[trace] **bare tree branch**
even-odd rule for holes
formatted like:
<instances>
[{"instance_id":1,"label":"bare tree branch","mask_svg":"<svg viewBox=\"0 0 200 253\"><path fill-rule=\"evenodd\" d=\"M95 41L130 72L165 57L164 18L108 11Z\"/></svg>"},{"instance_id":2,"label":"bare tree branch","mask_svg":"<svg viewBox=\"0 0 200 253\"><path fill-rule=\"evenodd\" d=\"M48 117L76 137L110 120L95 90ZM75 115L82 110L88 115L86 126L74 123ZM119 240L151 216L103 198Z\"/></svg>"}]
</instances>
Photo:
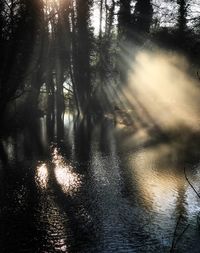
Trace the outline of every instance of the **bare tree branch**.
<instances>
[{"instance_id":1,"label":"bare tree branch","mask_svg":"<svg viewBox=\"0 0 200 253\"><path fill-rule=\"evenodd\" d=\"M180 223L183 216L181 215L180 215L177 221L174 232L173 237L172 244L170 249L170 253L173 253L178 243L184 234L187 230L189 228L190 224L187 224L187 225L183 230L178 236L179 237L176 237L177 233L177 229L178 229Z\"/></svg>"},{"instance_id":2,"label":"bare tree branch","mask_svg":"<svg viewBox=\"0 0 200 253\"><path fill-rule=\"evenodd\" d=\"M200 195L197 191L189 180L186 174L186 169L184 166L184 174L187 181L198 197L199 199L200 197Z\"/></svg>"}]
</instances>

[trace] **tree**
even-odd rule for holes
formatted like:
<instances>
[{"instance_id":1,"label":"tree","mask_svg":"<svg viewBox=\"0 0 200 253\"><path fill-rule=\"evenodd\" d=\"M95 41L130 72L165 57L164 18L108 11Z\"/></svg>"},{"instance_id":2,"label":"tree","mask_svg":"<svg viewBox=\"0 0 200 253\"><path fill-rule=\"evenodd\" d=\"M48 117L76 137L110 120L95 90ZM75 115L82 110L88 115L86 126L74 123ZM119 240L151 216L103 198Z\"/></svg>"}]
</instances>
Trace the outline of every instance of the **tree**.
<instances>
[{"instance_id":1,"label":"tree","mask_svg":"<svg viewBox=\"0 0 200 253\"><path fill-rule=\"evenodd\" d=\"M180 34L181 32L181 34L185 32L187 27L187 10L188 6L187 4L187 0L177 0L177 4L179 5L178 12L178 29Z\"/></svg>"},{"instance_id":2,"label":"tree","mask_svg":"<svg viewBox=\"0 0 200 253\"><path fill-rule=\"evenodd\" d=\"M149 33L151 24L152 22L153 10L151 2L151 0L137 0L134 11L132 19L132 24L134 32L140 34Z\"/></svg>"},{"instance_id":3,"label":"tree","mask_svg":"<svg viewBox=\"0 0 200 253\"><path fill-rule=\"evenodd\" d=\"M37 34L37 26L39 21L38 16L38 9L41 1L34 0L13 1L7 2L4 1L0 6L1 10L0 11L1 21L0 28L2 32L1 37L1 58L2 62L0 76L0 112L3 114L9 101L13 100L17 96L19 96L21 92L23 92L25 78L30 65L32 53L33 53L34 44Z\"/></svg>"},{"instance_id":4,"label":"tree","mask_svg":"<svg viewBox=\"0 0 200 253\"><path fill-rule=\"evenodd\" d=\"M119 5L118 21L119 35L121 37L127 39L129 35L129 31L131 22L131 0L120 0Z\"/></svg>"},{"instance_id":5,"label":"tree","mask_svg":"<svg viewBox=\"0 0 200 253\"><path fill-rule=\"evenodd\" d=\"M91 50L91 45L90 22L90 9L94 1L88 0L76 0L76 12L77 14L76 19L76 23L74 23L73 34L73 64L74 80L76 84L76 89L79 109L83 115L88 114L90 107L89 107L91 99L91 93L92 89L91 82L90 56Z\"/></svg>"}]
</instances>

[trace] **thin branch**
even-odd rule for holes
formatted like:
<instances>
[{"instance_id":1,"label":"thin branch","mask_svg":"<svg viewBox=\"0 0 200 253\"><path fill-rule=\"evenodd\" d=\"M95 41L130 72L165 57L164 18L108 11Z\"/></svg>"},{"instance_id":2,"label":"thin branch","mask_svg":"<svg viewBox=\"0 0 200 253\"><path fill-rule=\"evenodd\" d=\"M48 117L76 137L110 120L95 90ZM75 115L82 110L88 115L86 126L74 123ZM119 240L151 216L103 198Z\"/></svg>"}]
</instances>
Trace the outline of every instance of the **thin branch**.
<instances>
[{"instance_id":1,"label":"thin branch","mask_svg":"<svg viewBox=\"0 0 200 253\"><path fill-rule=\"evenodd\" d=\"M69 89L64 86L62 87L68 92L72 94L73 94L73 91Z\"/></svg>"},{"instance_id":2,"label":"thin branch","mask_svg":"<svg viewBox=\"0 0 200 253\"><path fill-rule=\"evenodd\" d=\"M175 247L176 243L176 235L177 229L179 225L181 219L181 215L180 215L176 224L173 236L172 245L171 246L170 253L172 253Z\"/></svg>"},{"instance_id":3,"label":"thin branch","mask_svg":"<svg viewBox=\"0 0 200 253\"><path fill-rule=\"evenodd\" d=\"M172 244L170 249L170 253L173 253L176 247L176 246L184 234L187 230L189 228L190 224L187 224L187 225L179 235L176 239L177 231L178 227L181 221L182 215L180 215L176 224L173 237Z\"/></svg>"},{"instance_id":4,"label":"thin branch","mask_svg":"<svg viewBox=\"0 0 200 253\"><path fill-rule=\"evenodd\" d=\"M186 179L188 183L194 191L198 197L199 199L200 197L200 195L197 191L189 180L186 174L186 169L184 166L184 174Z\"/></svg>"},{"instance_id":5,"label":"thin branch","mask_svg":"<svg viewBox=\"0 0 200 253\"><path fill-rule=\"evenodd\" d=\"M187 225L180 235L178 237L175 243L174 248L175 248L178 242L187 230L189 228L190 224L187 224Z\"/></svg>"},{"instance_id":6,"label":"thin branch","mask_svg":"<svg viewBox=\"0 0 200 253\"><path fill-rule=\"evenodd\" d=\"M71 87L73 90L73 85L69 82L67 82L67 85Z\"/></svg>"}]
</instances>

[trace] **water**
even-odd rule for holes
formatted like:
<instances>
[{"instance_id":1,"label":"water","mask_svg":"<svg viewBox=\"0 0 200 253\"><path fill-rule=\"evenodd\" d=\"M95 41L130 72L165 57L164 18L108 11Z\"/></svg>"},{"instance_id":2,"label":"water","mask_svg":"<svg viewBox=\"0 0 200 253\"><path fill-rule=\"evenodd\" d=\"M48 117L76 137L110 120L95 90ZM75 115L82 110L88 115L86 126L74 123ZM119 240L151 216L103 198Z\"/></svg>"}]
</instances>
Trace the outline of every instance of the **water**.
<instances>
[{"instance_id":1,"label":"water","mask_svg":"<svg viewBox=\"0 0 200 253\"><path fill-rule=\"evenodd\" d=\"M36 252L40 253L63 252L87 253L96 252L169 252L171 247L175 228L178 220L181 215L175 238L179 236L185 228L190 225L178 242L174 252L200 252L199 240L200 232L197 223L197 216L200 210L200 201L185 179L183 168L186 167L186 174L198 192L199 188L200 171L197 135L191 147L191 138L181 141L173 135L173 139L159 136L150 129L144 127L136 131L113 121L109 116L100 122L87 126L74 121L72 115L66 113L63 121L57 121L56 125L49 123L45 117L37 121L29 123L27 127L18 130L14 133L1 137L1 159L0 170L1 176L0 187L1 191L0 216L0 252Z\"/></svg>"}]
</instances>

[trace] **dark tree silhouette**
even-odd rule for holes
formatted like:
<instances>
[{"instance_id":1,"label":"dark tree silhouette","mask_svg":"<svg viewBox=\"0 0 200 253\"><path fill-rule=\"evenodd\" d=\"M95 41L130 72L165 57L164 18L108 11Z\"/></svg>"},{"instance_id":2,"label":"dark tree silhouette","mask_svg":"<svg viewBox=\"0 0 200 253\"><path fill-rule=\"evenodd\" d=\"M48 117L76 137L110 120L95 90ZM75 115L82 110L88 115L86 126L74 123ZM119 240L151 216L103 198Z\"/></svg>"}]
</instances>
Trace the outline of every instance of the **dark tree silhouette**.
<instances>
[{"instance_id":1,"label":"dark tree silhouette","mask_svg":"<svg viewBox=\"0 0 200 253\"><path fill-rule=\"evenodd\" d=\"M179 5L178 12L178 28L180 33L184 33L186 31L187 25L187 11L188 7L187 0L177 0L177 4Z\"/></svg>"},{"instance_id":2,"label":"dark tree silhouette","mask_svg":"<svg viewBox=\"0 0 200 253\"><path fill-rule=\"evenodd\" d=\"M152 22L153 10L151 0L138 0L135 5L135 7L132 20L133 29L135 33L149 33Z\"/></svg>"},{"instance_id":3,"label":"dark tree silhouette","mask_svg":"<svg viewBox=\"0 0 200 253\"><path fill-rule=\"evenodd\" d=\"M118 21L118 25L119 33L120 37L125 37L123 38L127 39L130 31L129 32L131 21L131 0L120 0L119 5Z\"/></svg>"},{"instance_id":4,"label":"dark tree silhouette","mask_svg":"<svg viewBox=\"0 0 200 253\"><path fill-rule=\"evenodd\" d=\"M37 15L40 2L37 0L31 0L27 1L15 2L16 9L14 12L13 8L14 1L11 2L10 8L8 16L1 16L2 21L3 25L1 36L1 57L0 92L0 112L4 113L8 102L12 100L16 97L20 95L24 88L24 81L30 66L34 45L37 34L38 14Z\"/></svg>"},{"instance_id":5,"label":"dark tree silhouette","mask_svg":"<svg viewBox=\"0 0 200 253\"><path fill-rule=\"evenodd\" d=\"M47 100L46 111L50 118L55 117L55 111L60 119L66 105L70 105L84 116L97 113L102 109L105 102L108 79L113 79L115 84L119 74L116 62L120 62L125 74L128 69L126 63L116 57L117 53L121 50L121 45L127 45L132 48L137 44L142 44L148 38L157 37L158 43L164 40L172 47L180 48L192 55L199 51L199 43L197 39L198 29L197 30L198 19L193 19L194 25L188 25L189 0L173 0L178 6L178 12L174 16L174 25L167 27L159 27L159 21L152 34L151 26L155 20L152 1L148 0L108 0L102 0L98 1L99 15L99 33L95 34L91 23L94 4L92 0L45 1L41 0L1 0L0 5L0 44L1 48L0 55L1 64L0 73L0 111L2 115L11 101L22 96L25 103L24 110L31 111L37 111L40 105L42 95ZM166 15L165 19L167 24L170 18ZM122 83L127 78L123 79L118 82ZM158 7L157 11L163 12ZM192 46L188 46L191 40Z\"/></svg>"},{"instance_id":6,"label":"dark tree silhouette","mask_svg":"<svg viewBox=\"0 0 200 253\"><path fill-rule=\"evenodd\" d=\"M74 78L76 83L77 91L77 96L79 104L79 109L83 115L83 116L89 112L90 107L89 107L91 99L91 77L90 62L91 42L90 31L89 27L90 21L90 9L92 5L92 0L77 0L76 5L76 12L77 14L74 32L74 43L73 47L74 53Z\"/></svg>"}]
</instances>

